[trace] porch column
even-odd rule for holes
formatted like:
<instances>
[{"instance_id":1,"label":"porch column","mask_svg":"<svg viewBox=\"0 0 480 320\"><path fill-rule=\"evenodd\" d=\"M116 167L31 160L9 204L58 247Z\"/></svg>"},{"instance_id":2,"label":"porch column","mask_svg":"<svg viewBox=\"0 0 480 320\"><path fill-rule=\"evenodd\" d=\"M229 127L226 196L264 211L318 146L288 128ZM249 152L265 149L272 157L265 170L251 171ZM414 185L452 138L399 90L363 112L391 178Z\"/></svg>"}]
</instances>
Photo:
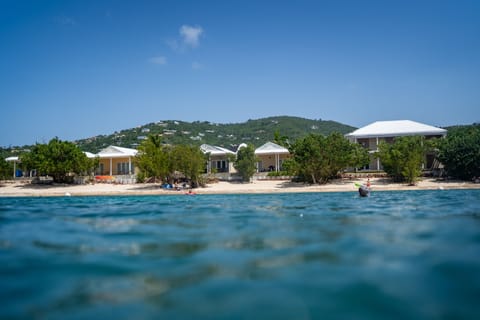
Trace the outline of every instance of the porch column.
<instances>
[{"instance_id":1,"label":"porch column","mask_svg":"<svg viewBox=\"0 0 480 320\"><path fill-rule=\"evenodd\" d=\"M379 139L380 138L376 137L376 151L378 151ZM378 157L377 158L377 170L380 170L380 161Z\"/></svg>"},{"instance_id":2,"label":"porch column","mask_svg":"<svg viewBox=\"0 0 480 320\"><path fill-rule=\"evenodd\" d=\"M132 173L131 164L131 157L129 157L129 175L133 174Z\"/></svg>"},{"instance_id":3,"label":"porch column","mask_svg":"<svg viewBox=\"0 0 480 320\"><path fill-rule=\"evenodd\" d=\"M14 166L13 169L14 167L13 172L13 178L15 181L16 175L16 161L13 161Z\"/></svg>"},{"instance_id":4,"label":"porch column","mask_svg":"<svg viewBox=\"0 0 480 320\"><path fill-rule=\"evenodd\" d=\"M275 154L275 163L276 161L275 167L275 171L278 172L279 170L279 154L277 154L279 153Z\"/></svg>"},{"instance_id":5,"label":"porch column","mask_svg":"<svg viewBox=\"0 0 480 320\"><path fill-rule=\"evenodd\" d=\"M110 158L110 171L109 169L110 174L108 175L112 176L112 158Z\"/></svg>"}]
</instances>

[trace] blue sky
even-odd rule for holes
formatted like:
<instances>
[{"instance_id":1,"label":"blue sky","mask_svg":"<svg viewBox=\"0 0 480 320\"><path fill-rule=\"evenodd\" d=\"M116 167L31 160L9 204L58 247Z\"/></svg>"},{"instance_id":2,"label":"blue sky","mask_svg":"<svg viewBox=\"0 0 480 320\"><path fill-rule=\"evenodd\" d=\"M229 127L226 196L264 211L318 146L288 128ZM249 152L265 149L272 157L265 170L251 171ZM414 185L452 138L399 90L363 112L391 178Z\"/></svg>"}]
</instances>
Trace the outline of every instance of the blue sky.
<instances>
[{"instance_id":1,"label":"blue sky","mask_svg":"<svg viewBox=\"0 0 480 320\"><path fill-rule=\"evenodd\" d=\"M18 145L46 142L55 136L67 140L86 138L161 120L207 121L229 123L277 115L290 115L316 119L333 120L358 127L380 120L412 120L438 126L480 122L480 1L475 0L321 1L234 1L101 1L42 1L0 0L0 146Z\"/></svg>"}]
</instances>

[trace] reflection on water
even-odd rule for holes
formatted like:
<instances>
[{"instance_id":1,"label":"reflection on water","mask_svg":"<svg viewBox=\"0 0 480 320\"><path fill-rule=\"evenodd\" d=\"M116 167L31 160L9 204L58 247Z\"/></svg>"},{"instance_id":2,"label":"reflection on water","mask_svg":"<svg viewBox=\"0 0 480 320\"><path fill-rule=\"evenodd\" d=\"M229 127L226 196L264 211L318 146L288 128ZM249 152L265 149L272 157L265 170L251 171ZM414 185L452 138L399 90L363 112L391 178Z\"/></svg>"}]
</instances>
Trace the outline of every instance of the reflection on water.
<instances>
[{"instance_id":1,"label":"reflection on water","mask_svg":"<svg viewBox=\"0 0 480 320\"><path fill-rule=\"evenodd\" d=\"M449 191L379 192L366 199L358 198L355 193L252 195L226 195L153 197L0 198L0 298L3 306L0 310L0 318L104 318L244 319L249 318L295 319L331 318L335 319L436 318L478 318L480 314L477 299L480 295L480 193L476 190Z\"/></svg>"}]
</instances>

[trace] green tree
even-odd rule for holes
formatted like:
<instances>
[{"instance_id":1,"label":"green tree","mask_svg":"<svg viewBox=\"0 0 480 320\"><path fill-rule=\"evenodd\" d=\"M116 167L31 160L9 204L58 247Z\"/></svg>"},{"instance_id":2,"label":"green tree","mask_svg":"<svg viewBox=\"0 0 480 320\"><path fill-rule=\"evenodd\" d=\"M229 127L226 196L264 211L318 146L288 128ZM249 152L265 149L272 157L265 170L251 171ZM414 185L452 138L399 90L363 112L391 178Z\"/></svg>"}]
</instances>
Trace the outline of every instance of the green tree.
<instances>
[{"instance_id":1,"label":"green tree","mask_svg":"<svg viewBox=\"0 0 480 320\"><path fill-rule=\"evenodd\" d=\"M275 143L281 146L288 148L289 146L289 140L288 136L282 135L281 135L279 130L275 130L274 133L274 143Z\"/></svg>"},{"instance_id":2,"label":"green tree","mask_svg":"<svg viewBox=\"0 0 480 320\"><path fill-rule=\"evenodd\" d=\"M154 178L154 182L161 181L167 181L169 176L172 171L170 164L168 152L162 144L161 137L154 135L149 135L147 139L142 142L138 149L139 151L134 161L136 166L139 168L143 175Z\"/></svg>"},{"instance_id":3,"label":"green tree","mask_svg":"<svg viewBox=\"0 0 480 320\"><path fill-rule=\"evenodd\" d=\"M13 165L3 159L0 159L0 180L2 180L11 179L13 176Z\"/></svg>"},{"instance_id":4,"label":"green tree","mask_svg":"<svg viewBox=\"0 0 480 320\"><path fill-rule=\"evenodd\" d=\"M342 171L349 167L362 166L368 163L368 152L358 144L351 142L338 132L334 132L326 137L323 155L326 161L326 166L327 168L326 175L328 179L336 177Z\"/></svg>"},{"instance_id":5,"label":"green tree","mask_svg":"<svg viewBox=\"0 0 480 320\"><path fill-rule=\"evenodd\" d=\"M199 148L194 146L186 145L167 146L163 145L161 139L155 135L150 135L139 147L139 152L135 159L135 163L140 170L142 176L151 177L156 181L171 183L178 177L178 173L182 174L195 185L199 185L200 176L205 168L205 157Z\"/></svg>"},{"instance_id":6,"label":"green tree","mask_svg":"<svg viewBox=\"0 0 480 320\"><path fill-rule=\"evenodd\" d=\"M177 145L170 150L171 154L170 158L172 162L172 168L174 171L178 171L184 174L186 179L190 180L193 185L199 185L199 180L201 173L205 170L206 161L205 156L198 147L187 145Z\"/></svg>"},{"instance_id":7,"label":"green tree","mask_svg":"<svg viewBox=\"0 0 480 320\"><path fill-rule=\"evenodd\" d=\"M396 182L405 181L410 184L414 185L421 175L422 169L422 165L424 162L426 150L427 150L424 137L420 136L407 136L395 139L394 143L381 142L379 146L379 151L377 155L381 161L385 172Z\"/></svg>"},{"instance_id":8,"label":"green tree","mask_svg":"<svg viewBox=\"0 0 480 320\"><path fill-rule=\"evenodd\" d=\"M352 144L351 162L350 164L353 168L357 169L366 166L369 162L370 160L368 152L364 147L357 143Z\"/></svg>"},{"instance_id":9,"label":"green tree","mask_svg":"<svg viewBox=\"0 0 480 320\"><path fill-rule=\"evenodd\" d=\"M439 142L439 150L438 159L443 163L448 174L453 177L461 179L468 180L480 176L480 125L475 125L455 128L449 131L447 137Z\"/></svg>"},{"instance_id":10,"label":"green tree","mask_svg":"<svg viewBox=\"0 0 480 320\"><path fill-rule=\"evenodd\" d=\"M294 174L298 176L300 180L312 183L317 183L320 177L322 168L322 148L324 144L324 136L314 134L310 134L305 137L296 141L291 147L290 151L293 155L292 159L293 165L289 161L288 167L295 170Z\"/></svg>"},{"instance_id":11,"label":"green tree","mask_svg":"<svg viewBox=\"0 0 480 320\"><path fill-rule=\"evenodd\" d=\"M237 157L234 162L234 166L241 176L244 181L249 181L250 179L256 171L256 166L257 158L255 155L255 149L253 145L250 144L246 146L239 149L237 153Z\"/></svg>"},{"instance_id":12,"label":"green tree","mask_svg":"<svg viewBox=\"0 0 480 320\"><path fill-rule=\"evenodd\" d=\"M362 166L368 162L368 155L365 150L358 145L350 142L340 133L333 133L325 137L324 135L310 134L298 140L291 146L290 151L294 157L286 163L290 173L298 176L300 180L312 183L326 183L331 179L336 177L343 170L350 166Z\"/></svg>"},{"instance_id":13,"label":"green tree","mask_svg":"<svg viewBox=\"0 0 480 320\"><path fill-rule=\"evenodd\" d=\"M54 138L47 144L37 144L32 148L30 152L21 156L22 167L30 169L36 169L37 175L48 175L53 177L54 182L65 183L69 183L73 182L73 175L78 174L84 174L92 170L94 166L95 160L88 159L86 155L73 143Z\"/></svg>"}]
</instances>

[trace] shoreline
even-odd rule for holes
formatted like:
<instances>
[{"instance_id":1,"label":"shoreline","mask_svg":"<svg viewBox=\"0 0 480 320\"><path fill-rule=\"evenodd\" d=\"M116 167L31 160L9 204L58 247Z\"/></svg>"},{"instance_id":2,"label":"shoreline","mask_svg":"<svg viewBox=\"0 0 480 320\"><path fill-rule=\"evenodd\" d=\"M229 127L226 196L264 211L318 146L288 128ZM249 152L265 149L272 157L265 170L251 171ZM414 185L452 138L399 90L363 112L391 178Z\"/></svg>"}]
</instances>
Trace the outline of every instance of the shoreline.
<instances>
[{"instance_id":1,"label":"shoreline","mask_svg":"<svg viewBox=\"0 0 480 320\"><path fill-rule=\"evenodd\" d=\"M184 195L188 190L166 190L161 188L159 184L106 184L102 183L81 185L33 185L23 182L10 182L0 183L0 197L43 197L66 196L118 196L123 195L127 196L144 195ZM358 192L355 183L366 184L366 179L360 178L358 179L350 179L334 180L324 185L311 185L283 180L257 180L251 183L231 182L220 181L200 188L194 189L194 193L198 195L207 194L262 194L343 192ZM372 184L371 188L372 192L391 191L426 190L478 189L480 189L480 184L466 181L443 181L425 177L414 186L410 186L402 183L394 183L384 178L374 178L370 180Z\"/></svg>"}]
</instances>

